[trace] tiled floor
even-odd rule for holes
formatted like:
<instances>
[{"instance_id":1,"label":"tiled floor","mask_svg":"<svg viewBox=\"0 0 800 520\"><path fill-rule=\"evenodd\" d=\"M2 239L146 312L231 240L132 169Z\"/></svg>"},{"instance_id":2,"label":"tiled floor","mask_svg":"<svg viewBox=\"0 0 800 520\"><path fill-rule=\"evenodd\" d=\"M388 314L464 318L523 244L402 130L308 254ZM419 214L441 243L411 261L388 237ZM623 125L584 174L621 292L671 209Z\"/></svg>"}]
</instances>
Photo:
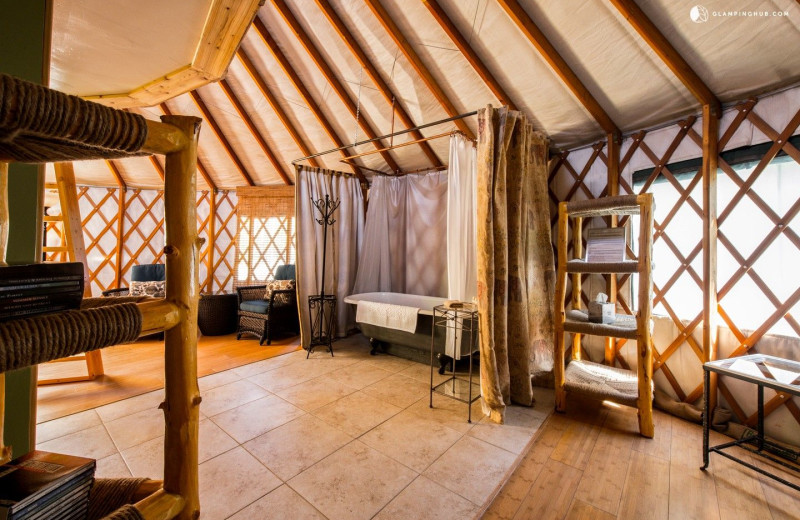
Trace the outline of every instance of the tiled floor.
<instances>
[{"instance_id":1,"label":"tiled floor","mask_svg":"<svg viewBox=\"0 0 800 520\"><path fill-rule=\"evenodd\" d=\"M511 407L507 413L507 424L501 426L481 421L479 402L473 405L473 424L466 423L466 405L435 394L433 410L428 405L428 367L389 356L369 357L369 346L361 335L336 342L334 359L322 351L307 361L303 350L201 378L200 483L202 520L280 518L303 519L398 519L460 519L477 517L493 496L553 406L552 391L538 390L535 408ZM98 458L98 477L138 476L161 478L163 472L163 416L157 408L164 392L157 391L38 425L38 449Z\"/></svg>"}]
</instances>

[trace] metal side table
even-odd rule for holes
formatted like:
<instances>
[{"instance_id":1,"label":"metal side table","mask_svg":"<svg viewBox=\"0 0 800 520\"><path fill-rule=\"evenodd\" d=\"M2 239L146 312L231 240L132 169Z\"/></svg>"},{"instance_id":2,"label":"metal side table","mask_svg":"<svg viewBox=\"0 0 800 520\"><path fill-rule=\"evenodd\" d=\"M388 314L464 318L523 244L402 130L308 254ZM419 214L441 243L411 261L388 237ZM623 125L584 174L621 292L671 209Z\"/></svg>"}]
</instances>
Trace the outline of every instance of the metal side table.
<instances>
[{"instance_id":1,"label":"metal side table","mask_svg":"<svg viewBox=\"0 0 800 520\"><path fill-rule=\"evenodd\" d=\"M755 354L734 358L709 362L703 364L704 374L704 395L708 396L710 392L710 376L711 372L752 383L757 386L758 417L757 422L757 436L729 442L709 447L709 427L710 420L709 399L705 399L703 419L703 470L708 469L710 452L714 452L784 484L800 492L800 487L782 478L724 451L725 449L737 446L743 447L752 453L772 461L796 472L800 471L800 466L791 464L787 460L798 461L799 453L764 439L764 387L789 396L800 396L800 362L793 361L766 355Z\"/></svg>"},{"instance_id":2,"label":"metal side table","mask_svg":"<svg viewBox=\"0 0 800 520\"><path fill-rule=\"evenodd\" d=\"M471 422L471 404L480 398L480 385L473 382L473 362L472 355L478 348L478 311L475 305L464 303L462 307L439 305L433 308L433 321L431 330L430 393L430 407L433 408L433 394L436 393L466 403L468 407L468 422ZM434 371L434 348L437 337L437 330L442 334L438 337L446 342L448 329L454 338L454 349L467 345L469 361L469 368L468 377L456 376L455 359L452 364L452 372L449 378L437 385L433 385Z\"/></svg>"}]
</instances>

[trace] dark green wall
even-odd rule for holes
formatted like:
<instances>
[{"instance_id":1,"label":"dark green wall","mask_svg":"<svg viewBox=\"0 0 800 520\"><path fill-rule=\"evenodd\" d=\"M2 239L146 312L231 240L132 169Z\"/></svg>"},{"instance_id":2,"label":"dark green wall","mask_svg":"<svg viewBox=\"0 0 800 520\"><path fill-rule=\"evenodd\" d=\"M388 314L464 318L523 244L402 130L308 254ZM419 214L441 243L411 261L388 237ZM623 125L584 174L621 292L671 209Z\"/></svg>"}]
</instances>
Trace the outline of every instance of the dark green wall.
<instances>
[{"instance_id":1,"label":"dark green wall","mask_svg":"<svg viewBox=\"0 0 800 520\"><path fill-rule=\"evenodd\" d=\"M38 83L45 83L44 73L47 19L47 2L43 0L0 0L0 71ZM7 263L21 264L37 262L36 253L42 214L41 199L43 191L43 166L11 164L9 170L9 217L10 221ZM6 410L4 442L12 446L14 458L34 448L35 408L35 369L24 369L6 373Z\"/></svg>"}]
</instances>

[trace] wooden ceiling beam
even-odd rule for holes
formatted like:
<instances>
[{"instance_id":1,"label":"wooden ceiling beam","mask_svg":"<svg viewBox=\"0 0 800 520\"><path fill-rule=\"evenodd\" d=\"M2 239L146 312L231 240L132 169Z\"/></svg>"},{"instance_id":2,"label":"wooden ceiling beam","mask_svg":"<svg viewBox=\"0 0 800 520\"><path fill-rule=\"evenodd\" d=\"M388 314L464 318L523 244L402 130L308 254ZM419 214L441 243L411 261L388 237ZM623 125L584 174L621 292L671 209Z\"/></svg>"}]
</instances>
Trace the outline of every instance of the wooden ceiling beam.
<instances>
[{"instance_id":1,"label":"wooden ceiling beam","mask_svg":"<svg viewBox=\"0 0 800 520\"><path fill-rule=\"evenodd\" d=\"M216 135L226 152L237 168L248 186L254 186L255 184L246 168L239 157L233 149L230 143L227 139L206 105L196 90L189 93L196 105L200 110L215 135Z\"/></svg>"},{"instance_id":2,"label":"wooden ceiling beam","mask_svg":"<svg viewBox=\"0 0 800 520\"><path fill-rule=\"evenodd\" d=\"M116 163L112 160L106 160L105 162L109 169L112 173L117 183L119 188L127 189L127 185Z\"/></svg>"},{"instance_id":3,"label":"wooden ceiling beam","mask_svg":"<svg viewBox=\"0 0 800 520\"><path fill-rule=\"evenodd\" d=\"M496 97L501 104L506 105L512 110L517 110L516 105L500 83L489 70L467 41L458 30L446 13L436 0L423 0L423 2L440 26L458 48L476 72Z\"/></svg>"},{"instance_id":4,"label":"wooden ceiling beam","mask_svg":"<svg viewBox=\"0 0 800 520\"><path fill-rule=\"evenodd\" d=\"M557 51L523 8L516 0L498 0L498 2L512 20L549 65L605 132L613 135L618 139L621 135L620 130L600 104L589 91Z\"/></svg>"},{"instance_id":5,"label":"wooden ceiling beam","mask_svg":"<svg viewBox=\"0 0 800 520\"><path fill-rule=\"evenodd\" d=\"M148 158L161 179L163 181L165 181L165 174L164 169L160 163L155 155L149 155Z\"/></svg>"},{"instance_id":6,"label":"wooden ceiling beam","mask_svg":"<svg viewBox=\"0 0 800 520\"><path fill-rule=\"evenodd\" d=\"M417 126L402 105L399 98L393 92L390 87L383 79L380 74L332 6L328 0L316 0L317 5L325 15L347 47L356 58L385 100L390 104L405 128L411 128ZM434 167L439 167L443 165L428 142L422 142L418 145ZM410 133L414 140L424 139L420 131L416 130Z\"/></svg>"},{"instance_id":7,"label":"wooden ceiling beam","mask_svg":"<svg viewBox=\"0 0 800 520\"><path fill-rule=\"evenodd\" d=\"M198 155L197 162L198 171L200 172L207 185L212 192L214 192L218 190L217 186L204 166ZM166 104L167 103L162 103L158 105L164 115L174 115Z\"/></svg>"},{"instance_id":8,"label":"wooden ceiling beam","mask_svg":"<svg viewBox=\"0 0 800 520\"><path fill-rule=\"evenodd\" d=\"M449 117L456 117L460 113L450 100L434 77L402 33L385 9L378 0L365 0L365 2L381 24L391 37L409 62L445 111ZM475 135L462 119L454 121L456 125L469 139L475 139Z\"/></svg>"},{"instance_id":9,"label":"wooden ceiling beam","mask_svg":"<svg viewBox=\"0 0 800 520\"><path fill-rule=\"evenodd\" d=\"M301 80L259 17L256 17L253 23L257 33L285 73L327 134L337 147L342 147L346 146L337 134L310 93ZM357 165L350 164L354 173L362 184L367 184L367 180ZM344 158L347 154L345 150L339 151Z\"/></svg>"},{"instance_id":10,"label":"wooden ceiling beam","mask_svg":"<svg viewBox=\"0 0 800 520\"><path fill-rule=\"evenodd\" d=\"M268 86L245 51L240 47L237 54L244 67L269 104L280 120L284 127L304 156L312 155L311 151L280 104L277 98ZM314 167L320 167L320 163L314 157L308 161Z\"/></svg>"},{"instance_id":11,"label":"wooden ceiling beam","mask_svg":"<svg viewBox=\"0 0 800 520\"><path fill-rule=\"evenodd\" d=\"M226 79L221 79L219 84L226 96L232 104L242 120L248 128L250 132L261 148L283 181L287 185L292 185L293 183L291 179L283 169L284 166L272 150L262 135L245 109L241 102L231 88Z\"/></svg>"},{"instance_id":12,"label":"wooden ceiling beam","mask_svg":"<svg viewBox=\"0 0 800 520\"><path fill-rule=\"evenodd\" d=\"M325 59L317 47L312 43L311 39L287 5L283 0L272 0L272 4L276 8L287 25L311 58L329 84L369 139L375 139L378 135L367 120L360 112L360 108L352 98L349 93ZM379 153L392 172L401 170L389 151L384 151ZM376 141L372 143L378 150L385 148L380 141Z\"/></svg>"},{"instance_id":13,"label":"wooden ceiling beam","mask_svg":"<svg viewBox=\"0 0 800 520\"><path fill-rule=\"evenodd\" d=\"M711 113L717 117L721 117L721 102L716 96L657 27L633 0L611 0L611 2L628 22L659 57L700 103L711 107Z\"/></svg>"}]
</instances>

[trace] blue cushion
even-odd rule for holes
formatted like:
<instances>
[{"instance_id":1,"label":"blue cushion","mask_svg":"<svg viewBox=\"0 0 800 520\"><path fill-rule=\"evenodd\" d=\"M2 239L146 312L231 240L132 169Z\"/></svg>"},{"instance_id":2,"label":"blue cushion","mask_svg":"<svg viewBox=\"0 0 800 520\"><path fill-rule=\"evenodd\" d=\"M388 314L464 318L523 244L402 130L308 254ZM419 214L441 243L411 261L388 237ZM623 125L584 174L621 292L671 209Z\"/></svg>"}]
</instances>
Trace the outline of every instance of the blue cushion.
<instances>
[{"instance_id":1,"label":"blue cushion","mask_svg":"<svg viewBox=\"0 0 800 520\"><path fill-rule=\"evenodd\" d=\"M266 300L250 300L241 303L240 309L244 311L262 314L266 314L270 303Z\"/></svg>"},{"instance_id":2,"label":"blue cushion","mask_svg":"<svg viewBox=\"0 0 800 520\"><path fill-rule=\"evenodd\" d=\"M276 268L274 278L276 280L292 280L296 279L296 273L294 264L284 264Z\"/></svg>"},{"instance_id":3,"label":"blue cushion","mask_svg":"<svg viewBox=\"0 0 800 520\"><path fill-rule=\"evenodd\" d=\"M142 265L136 265L131 268L131 281L165 281L165 264L144 264Z\"/></svg>"}]
</instances>

